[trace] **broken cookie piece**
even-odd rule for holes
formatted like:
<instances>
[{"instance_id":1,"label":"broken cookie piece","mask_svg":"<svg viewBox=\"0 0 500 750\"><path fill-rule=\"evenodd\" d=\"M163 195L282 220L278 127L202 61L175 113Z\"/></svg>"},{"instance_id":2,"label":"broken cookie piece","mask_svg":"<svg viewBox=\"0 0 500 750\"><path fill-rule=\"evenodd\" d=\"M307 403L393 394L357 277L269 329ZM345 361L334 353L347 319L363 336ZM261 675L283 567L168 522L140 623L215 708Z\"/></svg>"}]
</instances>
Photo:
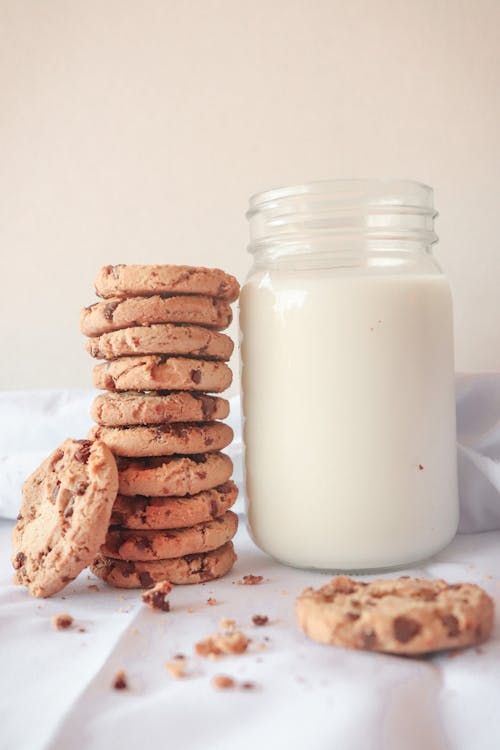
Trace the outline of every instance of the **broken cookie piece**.
<instances>
[{"instance_id":1,"label":"broken cookie piece","mask_svg":"<svg viewBox=\"0 0 500 750\"><path fill-rule=\"evenodd\" d=\"M167 579L158 583L143 593L141 599L149 607L154 610L162 611L166 612L170 611L170 604L167 598L173 588L171 583Z\"/></svg>"}]
</instances>

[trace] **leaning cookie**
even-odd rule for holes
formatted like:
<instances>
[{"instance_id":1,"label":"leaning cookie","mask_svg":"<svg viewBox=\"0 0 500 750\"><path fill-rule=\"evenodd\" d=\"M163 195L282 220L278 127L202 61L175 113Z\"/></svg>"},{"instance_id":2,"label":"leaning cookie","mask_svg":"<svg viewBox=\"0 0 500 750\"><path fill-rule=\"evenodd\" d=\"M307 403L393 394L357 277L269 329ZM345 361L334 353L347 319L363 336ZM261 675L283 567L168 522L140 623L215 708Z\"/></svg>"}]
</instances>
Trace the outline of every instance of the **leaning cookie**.
<instances>
[{"instance_id":1,"label":"leaning cookie","mask_svg":"<svg viewBox=\"0 0 500 750\"><path fill-rule=\"evenodd\" d=\"M121 265L105 266L98 273L95 282L95 286L98 296L105 298L116 297L129 297L139 295L170 294L189 294L204 295L224 299L229 302L235 301L239 293L239 284L236 278L219 269L199 267L168 265Z\"/></svg>"},{"instance_id":2,"label":"leaning cookie","mask_svg":"<svg viewBox=\"0 0 500 750\"><path fill-rule=\"evenodd\" d=\"M153 586L156 582L167 580L174 584L180 585L201 583L219 578L226 574L232 567L237 559L232 542L228 542L222 546L209 552L189 555L164 560L135 562L120 560L99 555L90 567L91 571L97 576L109 584L121 588L145 588Z\"/></svg>"},{"instance_id":3,"label":"leaning cookie","mask_svg":"<svg viewBox=\"0 0 500 750\"><path fill-rule=\"evenodd\" d=\"M135 391L127 392L107 392L96 397L93 403L91 411L92 418L102 426L121 426L186 422L202 422L224 419L229 415L229 402L225 399L200 393L193 393L186 391L180 391L168 393L162 392L152 392L146 393Z\"/></svg>"},{"instance_id":4,"label":"leaning cookie","mask_svg":"<svg viewBox=\"0 0 500 750\"><path fill-rule=\"evenodd\" d=\"M232 313L229 303L223 300L205 296L188 295L168 297L155 296L151 297L135 297L111 299L105 302L99 302L82 309L80 319L80 328L83 334L93 337L107 332L139 325L148 325L166 323L181 323L199 325L221 330L228 327L232 320Z\"/></svg>"},{"instance_id":5,"label":"leaning cookie","mask_svg":"<svg viewBox=\"0 0 500 750\"><path fill-rule=\"evenodd\" d=\"M209 551L218 548L230 540L235 535L238 525L238 516L231 511L227 511L224 515L206 522L187 528L163 530L139 531L113 527L109 530L105 541L100 550L103 555L129 561L146 561L175 558L187 555Z\"/></svg>"},{"instance_id":6,"label":"leaning cookie","mask_svg":"<svg viewBox=\"0 0 500 750\"><path fill-rule=\"evenodd\" d=\"M238 497L238 490L234 482L228 481L218 487L200 492L195 495L180 497L156 497L134 496L130 497L118 495L114 504L110 524L132 529L173 529L188 527L219 517L232 507Z\"/></svg>"},{"instance_id":7,"label":"leaning cookie","mask_svg":"<svg viewBox=\"0 0 500 750\"><path fill-rule=\"evenodd\" d=\"M126 496L142 495L147 497L160 496L179 496L192 495L218 486L229 480L233 469L233 465L230 457L222 453L217 452L190 456L155 457L139 459L118 458L119 472L119 493Z\"/></svg>"},{"instance_id":8,"label":"leaning cookie","mask_svg":"<svg viewBox=\"0 0 500 750\"><path fill-rule=\"evenodd\" d=\"M365 583L340 575L318 590L306 589L297 600L296 612L299 625L305 634L317 641L344 647L399 654L414 655L474 645L485 641L491 633L494 614L493 601L478 585L466 583L448 585L444 580L429 580L404 577L395 580L383 579Z\"/></svg>"},{"instance_id":9,"label":"leaning cookie","mask_svg":"<svg viewBox=\"0 0 500 750\"><path fill-rule=\"evenodd\" d=\"M137 356L123 357L95 366L93 372L94 384L96 388L113 391L146 390L180 390L212 392L222 392L232 383L232 373L229 367L223 362L177 357L169 357L165 355L145 355Z\"/></svg>"},{"instance_id":10,"label":"leaning cookie","mask_svg":"<svg viewBox=\"0 0 500 750\"><path fill-rule=\"evenodd\" d=\"M93 560L105 538L118 486L118 474L114 456L104 443L68 439L27 479L23 487L23 500L17 524L13 532L13 566L16 571L15 583L28 586L31 595L45 597L54 594L72 580Z\"/></svg>"},{"instance_id":11,"label":"leaning cookie","mask_svg":"<svg viewBox=\"0 0 500 750\"><path fill-rule=\"evenodd\" d=\"M106 427L96 426L92 428L89 434L89 439L99 439L106 443L115 455L130 457L164 456L175 454L187 455L207 452L218 451L226 447L233 440L233 431L230 426L220 422L211 422L202 424L179 423L156 426Z\"/></svg>"},{"instance_id":12,"label":"leaning cookie","mask_svg":"<svg viewBox=\"0 0 500 750\"><path fill-rule=\"evenodd\" d=\"M124 356L152 354L163 354L195 357L227 361L231 357L234 346L233 341L226 335L200 326L168 324L158 324L149 326L136 326L102 334L101 336L89 338L87 344L87 351L95 358L109 360Z\"/></svg>"}]
</instances>

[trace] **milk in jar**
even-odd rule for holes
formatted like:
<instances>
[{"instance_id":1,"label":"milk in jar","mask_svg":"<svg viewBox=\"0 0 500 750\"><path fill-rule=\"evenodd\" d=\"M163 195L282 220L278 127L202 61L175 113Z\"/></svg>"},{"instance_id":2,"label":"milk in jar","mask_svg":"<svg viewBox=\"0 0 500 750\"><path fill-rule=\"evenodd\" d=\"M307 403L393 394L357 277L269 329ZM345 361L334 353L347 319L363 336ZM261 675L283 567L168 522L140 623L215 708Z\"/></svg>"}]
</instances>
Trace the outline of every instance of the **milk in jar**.
<instances>
[{"instance_id":1,"label":"milk in jar","mask_svg":"<svg viewBox=\"0 0 500 750\"><path fill-rule=\"evenodd\" d=\"M240 296L243 417L248 524L253 538L261 549L284 563L300 567L350 571L394 567L425 559L445 546L455 534L458 522L452 309L449 285L431 254L434 214L431 189L417 183L397 182L336 181L274 191L254 197L250 212L254 265Z\"/></svg>"}]
</instances>

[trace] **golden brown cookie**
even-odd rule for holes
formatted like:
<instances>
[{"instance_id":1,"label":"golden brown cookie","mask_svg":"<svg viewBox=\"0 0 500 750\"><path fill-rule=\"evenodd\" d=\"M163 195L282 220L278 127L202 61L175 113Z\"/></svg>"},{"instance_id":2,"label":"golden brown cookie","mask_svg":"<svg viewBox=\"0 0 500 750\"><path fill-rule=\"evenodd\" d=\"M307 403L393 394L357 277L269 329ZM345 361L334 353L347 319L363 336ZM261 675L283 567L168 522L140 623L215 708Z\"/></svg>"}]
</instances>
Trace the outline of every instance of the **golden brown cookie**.
<instances>
[{"instance_id":1,"label":"golden brown cookie","mask_svg":"<svg viewBox=\"0 0 500 750\"><path fill-rule=\"evenodd\" d=\"M221 547L209 552L189 555L178 558L145 562L138 561L134 562L120 560L99 555L90 568L94 574L111 585L122 588L144 588L151 587L157 582L167 579L174 584L194 584L213 580L226 574L232 567L237 559L232 542L228 542Z\"/></svg>"},{"instance_id":2,"label":"golden brown cookie","mask_svg":"<svg viewBox=\"0 0 500 750\"><path fill-rule=\"evenodd\" d=\"M93 337L107 332L130 327L166 323L181 323L199 325L221 330L229 326L232 320L232 311L228 302L213 297L190 295L164 297L157 295L150 297L140 297L118 298L96 303L82 309L80 319L80 328L83 334Z\"/></svg>"},{"instance_id":3,"label":"golden brown cookie","mask_svg":"<svg viewBox=\"0 0 500 750\"><path fill-rule=\"evenodd\" d=\"M219 547L231 540L236 533L238 525L238 516L230 510L221 516L206 522L187 528L163 530L146 530L140 531L114 527L110 528L105 541L100 550L101 554L105 556L130 561L142 561L161 560L180 557L185 555L206 552Z\"/></svg>"},{"instance_id":4,"label":"golden brown cookie","mask_svg":"<svg viewBox=\"0 0 500 750\"><path fill-rule=\"evenodd\" d=\"M149 326L138 326L105 333L100 336L87 339L87 351L96 358L110 360L123 356L151 354L164 354L196 357L226 361L230 359L234 346L233 341L226 335L200 326L168 324L158 324Z\"/></svg>"},{"instance_id":5,"label":"golden brown cookie","mask_svg":"<svg viewBox=\"0 0 500 750\"><path fill-rule=\"evenodd\" d=\"M405 576L398 579L381 579L366 583L343 576L339 576L318 590L306 589L297 600L296 612L299 625L305 634L317 641L344 647L399 654L415 655L473 645L485 641L489 636L493 625L494 609L492 599L477 585L466 583L448 585L444 580L424 580Z\"/></svg>"},{"instance_id":6,"label":"golden brown cookie","mask_svg":"<svg viewBox=\"0 0 500 750\"><path fill-rule=\"evenodd\" d=\"M167 393L157 392L148 393L133 391L116 393L110 392L99 395L93 402L91 413L94 420L103 426L121 426L147 424L155 424L185 422L197 422L224 419L229 415L229 402L223 398L185 391Z\"/></svg>"},{"instance_id":7,"label":"golden brown cookie","mask_svg":"<svg viewBox=\"0 0 500 750\"><path fill-rule=\"evenodd\" d=\"M203 491L195 495L180 497L156 497L134 496L130 497L118 495L113 507L110 524L132 529L164 529L189 527L219 517L232 507L238 496L238 490L234 482L228 481L214 489Z\"/></svg>"},{"instance_id":8,"label":"golden brown cookie","mask_svg":"<svg viewBox=\"0 0 500 750\"><path fill-rule=\"evenodd\" d=\"M232 474L233 466L231 459L227 455L220 453L197 454L189 457L163 457L139 459L120 458L117 460L119 469L119 493L126 496L141 495L150 497L159 496L176 496L193 495L205 490L214 488L226 482Z\"/></svg>"},{"instance_id":9,"label":"golden brown cookie","mask_svg":"<svg viewBox=\"0 0 500 750\"><path fill-rule=\"evenodd\" d=\"M228 366L222 362L176 357L169 357L165 355L144 355L118 358L112 361L95 366L93 372L95 388L113 391L146 390L180 390L214 392L222 392L232 383L232 373Z\"/></svg>"},{"instance_id":10,"label":"golden brown cookie","mask_svg":"<svg viewBox=\"0 0 500 750\"><path fill-rule=\"evenodd\" d=\"M180 423L151 426L112 427L94 426L89 433L89 438L101 440L107 444L114 454L119 456L134 457L163 456L175 454L186 455L218 451L229 445L233 438L233 431L230 426L219 421L200 424Z\"/></svg>"},{"instance_id":11,"label":"golden brown cookie","mask_svg":"<svg viewBox=\"0 0 500 750\"><path fill-rule=\"evenodd\" d=\"M72 580L93 560L105 538L118 486L118 473L114 457L104 443L68 439L46 459L44 463L25 481L23 488L23 500L17 524L13 532L13 551L12 562L16 571L15 582L29 587L31 595L45 597L56 593Z\"/></svg>"},{"instance_id":12,"label":"golden brown cookie","mask_svg":"<svg viewBox=\"0 0 500 750\"><path fill-rule=\"evenodd\" d=\"M219 269L199 267L168 265L121 265L105 266L98 273L95 282L95 286L98 296L105 298L118 297L129 297L139 295L178 294L187 294L204 295L224 299L230 302L237 300L239 292L239 284L236 278Z\"/></svg>"}]
</instances>

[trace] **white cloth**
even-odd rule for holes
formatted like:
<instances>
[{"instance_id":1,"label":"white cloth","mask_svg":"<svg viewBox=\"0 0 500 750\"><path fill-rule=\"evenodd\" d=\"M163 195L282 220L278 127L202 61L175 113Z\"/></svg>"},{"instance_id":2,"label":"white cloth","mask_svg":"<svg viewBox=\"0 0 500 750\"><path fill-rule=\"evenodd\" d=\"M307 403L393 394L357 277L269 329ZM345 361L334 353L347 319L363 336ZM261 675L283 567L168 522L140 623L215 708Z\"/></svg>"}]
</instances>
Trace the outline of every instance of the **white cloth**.
<instances>
[{"instance_id":1,"label":"white cloth","mask_svg":"<svg viewBox=\"0 0 500 750\"><path fill-rule=\"evenodd\" d=\"M147 747L186 750L372 750L498 750L500 734L500 627L497 621L492 639L478 650L471 648L452 657L446 654L418 660L337 649L311 642L297 628L294 617L294 598L305 587L322 585L329 575L282 567L256 549L243 527L236 538L239 561L227 578L200 586L175 587L171 595L171 613L150 612L140 601L140 593L113 590L84 573L64 591L48 600L35 600L10 583L12 574L7 556L11 521L0 524L0 643L0 749L5 750L136 750ZM488 589L500 611L500 536L500 532L458 535L451 545L421 568L403 571L408 574L476 582ZM222 617L234 619L253 640L247 654L210 661L194 655L193 644L217 630ZM215 674L226 674L239 681L254 681L256 689L216 692L210 682ZM176 681L167 673L163 663L179 653L187 655L189 678ZM76 627L68 631L54 631L49 618L58 612L73 615ZM114 675L124 668L131 690L119 692L110 689ZM251 587L232 583L246 574L264 575L264 583ZM268 615L271 624L258 628L251 624L253 614ZM100 592L89 591L90 583L98 583ZM218 605L207 606L207 597L216 598Z\"/></svg>"},{"instance_id":2,"label":"white cloth","mask_svg":"<svg viewBox=\"0 0 500 750\"><path fill-rule=\"evenodd\" d=\"M97 392L92 390L66 391L38 390L0 392L0 517L15 518L19 507L22 482L56 446L67 437L85 437L91 425L90 404ZM456 384L457 398L457 438L460 503L460 532L471 532L500 529L500 374L458 375ZM231 415L228 421L234 429L235 438L228 451L235 465L234 479L242 490L242 446L239 396L231 399ZM243 506L240 498L236 509L242 512Z\"/></svg>"}]
</instances>

